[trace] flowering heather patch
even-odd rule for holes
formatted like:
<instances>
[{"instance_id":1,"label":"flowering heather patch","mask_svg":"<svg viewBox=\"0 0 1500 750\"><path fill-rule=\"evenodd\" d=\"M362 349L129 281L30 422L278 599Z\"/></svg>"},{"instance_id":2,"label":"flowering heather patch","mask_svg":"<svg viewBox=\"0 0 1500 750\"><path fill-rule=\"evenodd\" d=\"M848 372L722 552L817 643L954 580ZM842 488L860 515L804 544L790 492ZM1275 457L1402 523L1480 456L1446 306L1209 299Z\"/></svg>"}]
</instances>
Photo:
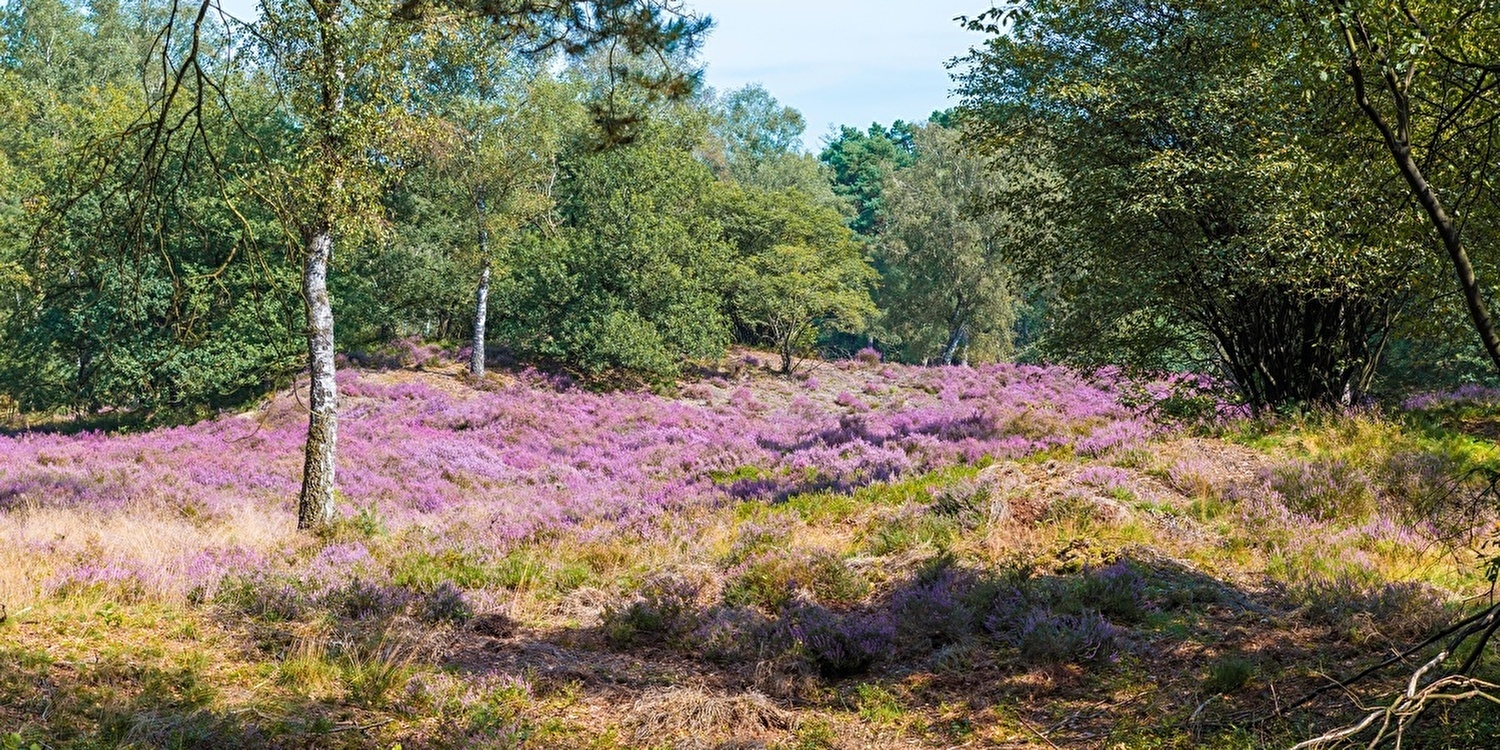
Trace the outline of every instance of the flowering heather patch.
<instances>
[{"instance_id":1,"label":"flowering heather patch","mask_svg":"<svg viewBox=\"0 0 1500 750\"><path fill-rule=\"evenodd\" d=\"M1084 611L1078 614L1059 614L1049 609L1034 609L1026 612L1006 638L1020 653L1023 660L1036 664L1051 664L1071 662L1103 662L1115 659L1122 647L1122 632L1096 612Z\"/></svg>"},{"instance_id":2,"label":"flowering heather patch","mask_svg":"<svg viewBox=\"0 0 1500 750\"><path fill-rule=\"evenodd\" d=\"M1357 468L1345 461L1344 460L1296 461L1273 469L1266 478L1267 484L1292 511L1324 520L1335 518L1361 519L1368 516L1374 509L1375 500L1367 477Z\"/></svg>"},{"instance_id":3,"label":"flowering heather patch","mask_svg":"<svg viewBox=\"0 0 1500 750\"><path fill-rule=\"evenodd\" d=\"M895 625L889 617L860 613L837 614L817 604L799 601L793 603L781 612L779 622L779 636L826 676L835 677L857 674L888 653L895 635Z\"/></svg>"},{"instance_id":4,"label":"flowering heather patch","mask_svg":"<svg viewBox=\"0 0 1500 750\"><path fill-rule=\"evenodd\" d=\"M1201 714L1204 669L1251 652L1256 664L1296 664L1312 655L1341 675L1360 669L1373 644L1407 645L1461 611L1460 598L1488 589L1474 558L1445 529L1492 527L1468 522L1452 471L1486 455L1468 442L1436 447L1375 415L1275 432L1287 451L1179 434L1188 422L1141 398L1168 389L1046 368L919 368L853 362L827 363L802 380L740 370L682 386L678 399L638 393L594 394L534 372L470 382L454 367L344 371L342 518L318 536L294 532L292 512L304 415L288 395L254 413L151 434L0 439L0 601L14 614L1 634L48 658L0 649L1 705L20 706L43 731L98 722L98 702L67 700L73 685L116 684L125 696L109 726L129 726L139 712L170 717L187 692L159 693L159 663L213 692L203 716L309 716L302 724L247 719L243 730L288 745L315 745L353 715L378 746L453 747L490 743L567 747L641 737L636 718L679 710L698 718L653 730L652 746L690 746L736 706L772 706L796 721L748 722L734 739L758 746L826 746L845 735L872 746L969 742L968 727L996 727L995 741L1029 741L1020 728L1007 735L992 706L1045 722L1114 690L1148 688L1151 703L1120 702L1057 740L1082 747L1120 723L1184 726ZM1233 710L1273 709L1278 697L1239 679ZM205 734L215 746L249 746L230 728ZM1315 681L1288 669L1283 678L1299 692ZM1198 745L1168 728L1160 746ZM969 704L976 685L986 686L984 706ZM1344 489L1363 499L1345 513ZM93 653L122 654L97 666Z\"/></svg>"},{"instance_id":5,"label":"flowering heather patch","mask_svg":"<svg viewBox=\"0 0 1500 750\"><path fill-rule=\"evenodd\" d=\"M1166 479L1169 486L1189 497L1202 498L1215 496L1219 489L1212 480L1213 470L1207 461L1200 457L1185 457L1172 462L1166 469Z\"/></svg>"},{"instance_id":6,"label":"flowering heather patch","mask_svg":"<svg viewBox=\"0 0 1500 750\"><path fill-rule=\"evenodd\" d=\"M1450 405L1491 405L1500 404L1500 389L1477 385L1467 385L1449 392L1433 392L1418 394L1410 397L1403 402L1402 408L1408 410L1428 410Z\"/></svg>"},{"instance_id":7,"label":"flowering heather patch","mask_svg":"<svg viewBox=\"0 0 1500 750\"><path fill-rule=\"evenodd\" d=\"M679 576L661 575L648 580L641 588L638 597L627 605L607 607L603 614L603 623L610 641L619 645L628 645L640 639L665 638L676 638L692 630L697 626L699 585Z\"/></svg>"},{"instance_id":8,"label":"flowering heather patch","mask_svg":"<svg viewBox=\"0 0 1500 750\"><path fill-rule=\"evenodd\" d=\"M1117 467L1100 465L1091 465L1081 470L1072 478L1076 484L1097 488L1107 494L1133 491L1136 483L1129 471Z\"/></svg>"},{"instance_id":9,"label":"flowering heather patch","mask_svg":"<svg viewBox=\"0 0 1500 750\"><path fill-rule=\"evenodd\" d=\"M868 378L843 362L829 377L834 398L820 390L792 400L791 390L808 391L783 379L752 376L735 384L705 380L679 400L641 393L594 394L533 372L495 390L473 390L445 377L340 371L344 408L340 428L339 483L347 515L361 508L397 531L414 525L465 535L478 545L494 550L542 532L602 522L633 527L671 509L735 498L773 498L817 489L840 492L914 472L992 457L1013 458L1066 446L1088 454L1143 443L1157 430L1138 410L1121 405L1118 377L1088 377L1063 368L1003 365L974 368L914 368L881 364L882 394L851 395ZM256 412L139 434L28 434L0 439L0 515L46 510L131 515L152 512L209 525L254 507L291 525L306 421L296 399L277 397ZM210 571L198 577L213 579L212 567L194 560L206 552L185 543L175 560L150 559L147 568ZM211 540L208 555L230 555L244 545L229 538ZM107 564L129 571L128 549ZM106 574L79 570L73 578L84 583ZM346 567L359 561L329 559L314 566Z\"/></svg>"}]
</instances>

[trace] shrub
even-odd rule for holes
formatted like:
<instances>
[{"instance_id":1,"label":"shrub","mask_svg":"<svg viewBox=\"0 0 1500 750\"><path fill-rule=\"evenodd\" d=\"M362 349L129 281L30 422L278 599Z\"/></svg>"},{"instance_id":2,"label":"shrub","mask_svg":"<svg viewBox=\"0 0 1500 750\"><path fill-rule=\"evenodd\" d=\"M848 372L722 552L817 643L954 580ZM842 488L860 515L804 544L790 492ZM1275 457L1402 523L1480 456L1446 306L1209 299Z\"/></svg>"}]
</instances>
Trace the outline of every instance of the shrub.
<instances>
[{"instance_id":1,"label":"shrub","mask_svg":"<svg viewBox=\"0 0 1500 750\"><path fill-rule=\"evenodd\" d=\"M1271 489L1280 495L1284 503L1290 510L1321 520L1356 520L1368 517L1375 509L1375 499L1370 487L1369 479L1357 468L1342 460L1320 460L1316 461L1299 461L1271 470L1266 478Z\"/></svg>"},{"instance_id":2,"label":"shrub","mask_svg":"<svg viewBox=\"0 0 1500 750\"><path fill-rule=\"evenodd\" d=\"M1086 611L1075 615L1059 614L1048 608L1039 608L1028 611L1011 631L1002 631L1003 639L1019 650L1022 661L1030 664L1097 663L1113 660L1121 649L1123 641L1121 631L1096 612Z\"/></svg>"},{"instance_id":3,"label":"shrub","mask_svg":"<svg viewBox=\"0 0 1500 750\"><path fill-rule=\"evenodd\" d=\"M890 651L894 633L890 621L874 616L855 614L839 615L817 604L798 600L793 602L779 614L779 638L825 677L845 677L863 672L883 655Z\"/></svg>"},{"instance_id":4,"label":"shrub","mask_svg":"<svg viewBox=\"0 0 1500 750\"><path fill-rule=\"evenodd\" d=\"M982 515L988 512L992 490L988 484L972 479L963 479L940 488L934 502L926 508L927 513L940 517L956 519L967 528L974 525Z\"/></svg>"},{"instance_id":5,"label":"shrub","mask_svg":"<svg viewBox=\"0 0 1500 750\"><path fill-rule=\"evenodd\" d=\"M413 597L410 591L400 586L379 584L355 578L323 595L322 602L329 610L343 617L353 620L383 619L402 612L412 601Z\"/></svg>"},{"instance_id":6,"label":"shrub","mask_svg":"<svg viewBox=\"0 0 1500 750\"><path fill-rule=\"evenodd\" d=\"M1236 692L1245 686L1255 674L1256 670L1254 663L1241 657L1230 656L1217 661L1210 666L1209 673L1203 684L1204 691L1211 694L1228 694Z\"/></svg>"},{"instance_id":7,"label":"shrub","mask_svg":"<svg viewBox=\"0 0 1500 750\"><path fill-rule=\"evenodd\" d=\"M602 618L606 636L615 646L627 646L642 640L653 641L674 640L693 630L697 624L699 615L698 601L700 586L676 575L659 575L649 579L643 584L634 600L624 607L613 605L606 607Z\"/></svg>"},{"instance_id":8,"label":"shrub","mask_svg":"<svg viewBox=\"0 0 1500 750\"><path fill-rule=\"evenodd\" d=\"M767 519L765 523L759 523L752 521L740 524L736 530L737 535L733 544L725 557L725 562L734 565L742 564L766 550L785 545L792 534L794 526L786 515L776 514ZM736 472L734 479L748 478L739 476L748 472Z\"/></svg>"},{"instance_id":9,"label":"shrub","mask_svg":"<svg viewBox=\"0 0 1500 750\"><path fill-rule=\"evenodd\" d=\"M245 615L275 621L289 621L299 619L311 605L311 598L293 581L261 574L227 578L216 591L215 601Z\"/></svg>"},{"instance_id":10,"label":"shrub","mask_svg":"<svg viewBox=\"0 0 1500 750\"><path fill-rule=\"evenodd\" d=\"M450 582L445 581L422 596L420 610L421 618L430 623L446 622L451 623L464 623L473 617L473 611L466 599L462 590Z\"/></svg>"},{"instance_id":11,"label":"shrub","mask_svg":"<svg viewBox=\"0 0 1500 750\"><path fill-rule=\"evenodd\" d=\"M1097 611L1113 620L1128 623L1140 621L1146 611L1145 590L1145 580L1133 566L1124 560L1102 568L1086 570L1075 586L1073 592L1081 609Z\"/></svg>"},{"instance_id":12,"label":"shrub","mask_svg":"<svg viewBox=\"0 0 1500 750\"><path fill-rule=\"evenodd\" d=\"M836 395L835 399L835 403L839 406L853 409L857 411L866 411L870 408L865 403L851 393L844 391Z\"/></svg>"},{"instance_id":13,"label":"shrub","mask_svg":"<svg viewBox=\"0 0 1500 750\"><path fill-rule=\"evenodd\" d=\"M963 596L974 587L970 577L952 568L944 567L919 578L893 595L888 607L894 624L896 643L901 650L910 653L928 653L965 639L973 632L976 623L972 610Z\"/></svg>"},{"instance_id":14,"label":"shrub","mask_svg":"<svg viewBox=\"0 0 1500 750\"><path fill-rule=\"evenodd\" d=\"M1099 465L1091 465L1074 474L1073 481L1076 484L1096 488L1107 494L1116 495L1122 491L1133 492L1135 485L1129 472L1118 467Z\"/></svg>"},{"instance_id":15,"label":"shrub","mask_svg":"<svg viewBox=\"0 0 1500 750\"><path fill-rule=\"evenodd\" d=\"M728 581L724 594L725 603L731 605L756 605L770 612L782 608L801 591L808 591L819 602L838 605L848 605L860 601L868 592L868 584L864 578L848 567L842 559L828 552L793 553L771 550L760 553L742 565L740 571Z\"/></svg>"},{"instance_id":16,"label":"shrub","mask_svg":"<svg viewBox=\"0 0 1500 750\"><path fill-rule=\"evenodd\" d=\"M1110 574L1087 577L1080 584L1058 579L1039 580L1030 578L1023 570L994 583L984 592L989 598L987 613L981 624L984 630L997 640L1018 649L1022 662L1034 664L1087 663L1113 660L1124 644L1123 632L1111 624L1098 610L1087 607L1078 590L1087 590L1096 601L1110 602L1119 609L1129 611L1128 602L1137 601L1130 592L1139 591L1138 577L1122 563L1105 569Z\"/></svg>"},{"instance_id":17,"label":"shrub","mask_svg":"<svg viewBox=\"0 0 1500 750\"><path fill-rule=\"evenodd\" d=\"M759 657L764 646L773 639L772 626L769 620L753 607L714 607L691 634L690 641L706 659L721 663L728 663L750 661Z\"/></svg>"},{"instance_id":18,"label":"shrub","mask_svg":"<svg viewBox=\"0 0 1500 750\"><path fill-rule=\"evenodd\" d=\"M1166 470L1166 480L1169 486L1186 496L1192 498L1211 498L1220 494L1220 488L1211 477L1213 472L1210 466L1202 459L1184 458L1173 462Z\"/></svg>"},{"instance_id":19,"label":"shrub","mask_svg":"<svg viewBox=\"0 0 1500 750\"><path fill-rule=\"evenodd\" d=\"M1439 626L1450 615L1443 599L1430 585L1416 582L1381 582L1373 579L1373 575L1356 571L1346 571L1341 573L1312 575L1290 583L1286 592L1290 601L1300 608L1302 616L1314 624L1349 629L1350 634L1358 636L1355 626L1373 631L1392 641L1401 641L1422 636Z\"/></svg>"},{"instance_id":20,"label":"shrub","mask_svg":"<svg viewBox=\"0 0 1500 750\"><path fill-rule=\"evenodd\" d=\"M1388 513L1414 524L1430 524L1437 533L1446 536L1454 536L1486 526L1484 515L1494 513L1493 503L1473 501L1485 491L1485 481L1473 479L1465 468L1463 460L1453 455L1420 451L1396 452L1384 462L1379 471L1382 491L1382 504Z\"/></svg>"}]
</instances>

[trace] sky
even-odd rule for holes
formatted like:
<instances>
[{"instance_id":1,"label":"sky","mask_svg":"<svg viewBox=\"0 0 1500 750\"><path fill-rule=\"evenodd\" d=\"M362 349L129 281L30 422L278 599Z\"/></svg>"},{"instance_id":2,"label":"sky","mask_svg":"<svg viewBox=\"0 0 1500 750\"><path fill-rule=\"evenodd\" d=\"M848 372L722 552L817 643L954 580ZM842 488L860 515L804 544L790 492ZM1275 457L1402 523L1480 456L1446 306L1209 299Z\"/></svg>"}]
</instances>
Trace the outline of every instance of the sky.
<instances>
[{"instance_id":1,"label":"sky","mask_svg":"<svg viewBox=\"0 0 1500 750\"><path fill-rule=\"evenodd\" d=\"M717 23L704 49L708 84L722 91L760 82L775 98L801 111L808 122L807 146L814 149L834 125L852 125L863 128L876 121L887 125L894 120L923 120L932 112L955 104L949 95L953 85L944 63L985 40L983 35L963 30L953 19L960 15L977 15L992 6L991 0L689 0L692 7L713 17Z\"/></svg>"},{"instance_id":2,"label":"sky","mask_svg":"<svg viewBox=\"0 0 1500 750\"><path fill-rule=\"evenodd\" d=\"M776 99L801 111L808 124L805 147L815 150L833 126L851 125L863 128L874 122L923 120L932 112L952 105L952 83L944 63L983 41L983 35L965 31L953 19L960 15L977 15L992 6L994 0L687 0L691 8L714 17L716 24L703 50L707 84L722 91L760 82ZM252 15L256 0L222 0L226 10L242 17Z\"/></svg>"}]
</instances>

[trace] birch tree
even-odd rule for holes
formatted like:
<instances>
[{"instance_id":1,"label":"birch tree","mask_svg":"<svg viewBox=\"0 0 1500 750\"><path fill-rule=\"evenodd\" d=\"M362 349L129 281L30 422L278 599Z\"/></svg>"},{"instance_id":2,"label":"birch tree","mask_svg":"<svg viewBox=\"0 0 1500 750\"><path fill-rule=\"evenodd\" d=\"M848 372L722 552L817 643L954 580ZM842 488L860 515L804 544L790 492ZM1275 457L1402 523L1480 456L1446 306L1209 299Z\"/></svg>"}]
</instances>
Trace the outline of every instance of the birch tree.
<instances>
[{"instance_id":1,"label":"birch tree","mask_svg":"<svg viewBox=\"0 0 1500 750\"><path fill-rule=\"evenodd\" d=\"M913 129L914 155L913 165L895 173L885 191L889 212L887 230L880 243L885 282L880 297L888 330L899 338L908 360L921 361L933 359L952 365L962 349L987 362L1011 355L1016 308L1009 266L1005 254L1013 237L1004 213L986 198L987 186L1004 175L991 175L983 158L967 153L961 146L959 132L930 123Z\"/></svg>"},{"instance_id":2,"label":"birch tree","mask_svg":"<svg viewBox=\"0 0 1500 750\"><path fill-rule=\"evenodd\" d=\"M381 229L378 202L382 190L409 160L408 150L432 137L432 114L414 94L416 78L430 63L439 31L473 20L485 21L492 40L519 55L560 54L574 56L604 52L611 83L664 96L685 96L696 86L696 76L663 66L643 67L634 63L654 55L665 60L697 44L709 21L685 11L678 0L604 0L471 2L467 0L262 0L259 21L251 26L250 62L276 83L284 98L293 158L266 167L260 192L282 218L285 240L300 250L309 380L309 423L298 511L298 528L311 529L328 525L335 517L338 389L335 377L335 313L327 286L337 251ZM162 88L144 119L146 129L164 132L192 126L192 117L178 118L179 103L222 96L204 39L216 0L187 5L178 0L171 8L161 33ZM605 100L591 111L609 141L626 137L635 117L618 115Z\"/></svg>"}]
</instances>

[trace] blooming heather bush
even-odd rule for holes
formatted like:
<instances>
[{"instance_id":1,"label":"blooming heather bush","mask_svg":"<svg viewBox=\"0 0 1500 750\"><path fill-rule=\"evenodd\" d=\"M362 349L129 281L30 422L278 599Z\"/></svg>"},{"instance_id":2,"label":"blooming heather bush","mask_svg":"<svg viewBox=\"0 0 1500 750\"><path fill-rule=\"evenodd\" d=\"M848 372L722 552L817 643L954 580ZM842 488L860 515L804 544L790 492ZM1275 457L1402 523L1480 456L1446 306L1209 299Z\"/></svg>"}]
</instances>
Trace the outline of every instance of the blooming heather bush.
<instances>
[{"instance_id":1,"label":"blooming heather bush","mask_svg":"<svg viewBox=\"0 0 1500 750\"><path fill-rule=\"evenodd\" d=\"M1315 574L1293 581L1285 590L1289 600L1300 608L1302 615L1315 624L1338 628L1362 625L1395 642L1403 642L1422 637L1443 623L1450 614L1443 597L1428 584L1413 582L1385 582L1365 571L1347 570L1331 574Z\"/></svg>"},{"instance_id":2,"label":"blooming heather bush","mask_svg":"<svg viewBox=\"0 0 1500 750\"><path fill-rule=\"evenodd\" d=\"M1124 647L1124 632L1112 624L1099 609L1106 606L1111 614L1123 621L1137 621L1144 610L1144 583L1136 570L1124 561L1101 569L1088 570L1079 578L1034 579L1024 575L1015 575L975 589L968 599L974 602L979 594L988 597L981 625L994 639L1018 649L1024 662L1036 664L1081 663L1113 660Z\"/></svg>"},{"instance_id":3,"label":"blooming heather bush","mask_svg":"<svg viewBox=\"0 0 1500 750\"><path fill-rule=\"evenodd\" d=\"M878 614L854 613L838 614L817 604L798 600L792 602L779 613L777 637L826 677L846 677L863 672L882 657L890 653L895 628L889 617Z\"/></svg>"},{"instance_id":4,"label":"blooming heather bush","mask_svg":"<svg viewBox=\"0 0 1500 750\"><path fill-rule=\"evenodd\" d=\"M692 383L683 387L680 392L684 398L696 400L710 400L715 394L714 388L702 383Z\"/></svg>"},{"instance_id":5,"label":"blooming heather bush","mask_svg":"<svg viewBox=\"0 0 1500 750\"><path fill-rule=\"evenodd\" d=\"M273 577L256 571L248 574L228 577L220 584L215 600L234 611L254 617L275 621L292 621L300 618L313 604L311 597L294 581L283 577Z\"/></svg>"},{"instance_id":6,"label":"blooming heather bush","mask_svg":"<svg viewBox=\"0 0 1500 750\"><path fill-rule=\"evenodd\" d=\"M1154 435L1157 428L1144 422L1130 421L1110 422L1075 443L1075 449L1080 455L1091 456L1098 456L1114 450L1139 445Z\"/></svg>"},{"instance_id":7,"label":"blooming heather bush","mask_svg":"<svg viewBox=\"0 0 1500 750\"><path fill-rule=\"evenodd\" d=\"M1122 560L1106 567L1085 570L1079 579L1073 592L1073 597L1083 611L1095 611L1117 622L1130 623L1138 622L1144 615L1146 611L1145 580L1132 564Z\"/></svg>"},{"instance_id":8,"label":"blooming heather bush","mask_svg":"<svg viewBox=\"0 0 1500 750\"><path fill-rule=\"evenodd\" d=\"M1421 451L1405 451L1393 454L1380 466L1381 492L1380 503L1384 512L1407 522L1429 524L1440 535L1450 537L1487 525L1481 516L1495 512L1489 503L1473 503L1473 499L1483 492L1485 485L1467 474L1460 460L1451 455Z\"/></svg>"},{"instance_id":9,"label":"blooming heather bush","mask_svg":"<svg viewBox=\"0 0 1500 750\"><path fill-rule=\"evenodd\" d=\"M356 577L324 594L320 603L330 611L342 617L353 620L384 619L403 612L415 599L410 591L400 586L376 583Z\"/></svg>"},{"instance_id":10,"label":"blooming heather bush","mask_svg":"<svg viewBox=\"0 0 1500 750\"><path fill-rule=\"evenodd\" d=\"M920 577L893 593L888 606L895 632L895 642L903 653L925 654L964 640L972 634L977 626L974 613L966 596L976 587L972 575L947 566L943 566Z\"/></svg>"},{"instance_id":11,"label":"blooming heather bush","mask_svg":"<svg viewBox=\"0 0 1500 750\"><path fill-rule=\"evenodd\" d=\"M1023 662L1041 665L1069 663L1096 663L1114 660L1123 647L1123 633L1097 612L1085 611L1078 614L1059 614L1047 608L1030 609L1010 631L1003 631L1003 639L1017 649Z\"/></svg>"},{"instance_id":12,"label":"blooming heather bush","mask_svg":"<svg viewBox=\"0 0 1500 750\"><path fill-rule=\"evenodd\" d=\"M774 640L775 624L763 613L753 607L724 606L712 608L703 618L687 639L703 657L718 663L732 663L753 661L764 656L762 649Z\"/></svg>"},{"instance_id":13,"label":"blooming heather bush","mask_svg":"<svg viewBox=\"0 0 1500 750\"><path fill-rule=\"evenodd\" d=\"M1476 385L1467 385L1450 392L1418 394L1407 399L1402 405L1405 410L1428 410L1453 405L1492 405L1500 403L1500 389Z\"/></svg>"},{"instance_id":14,"label":"blooming heather bush","mask_svg":"<svg viewBox=\"0 0 1500 750\"><path fill-rule=\"evenodd\" d=\"M1182 494L1192 498L1210 498L1219 495L1220 489L1213 479L1213 469L1207 461L1198 457L1188 457L1176 460L1169 465L1166 471L1167 484Z\"/></svg>"},{"instance_id":15,"label":"blooming heather bush","mask_svg":"<svg viewBox=\"0 0 1500 750\"><path fill-rule=\"evenodd\" d=\"M881 364L883 356L878 350L872 347L866 347L855 353L855 360L860 363L871 366Z\"/></svg>"},{"instance_id":16,"label":"blooming heather bush","mask_svg":"<svg viewBox=\"0 0 1500 750\"><path fill-rule=\"evenodd\" d=\"M465 623L473 617L473 610L462 590L450 582L444 581L420 597L420 605L419 614L424 621L431 623Z\"/></svg>"},{"instance_id":17,"label":"blooming heather bush","mask_svg":"<svg viewBox=\"0 0 1500 750\"><path fill-rule=\"evenodd\" d=\"M1293 511L1321 520L1367 518L1375 509L1375 500L1368 478L1357 468L1345 461L1335 460L1298 461L1271 470L1266 478L1270 488L1278 494L1287 507Z\"/></svg>"},{"instance_id":18,"label":"blooming heather bush","mask_svg":"<svg viewBox=\"0 0 1500 750\"><path fill-rule=\"evenodd\" d=\"M603 612L603 625L607 638L616 646L626 646L642 640L676 640L699 625L699 609L698 602L701 586L680 576L667 574L652 577L643 584L634 599L626 606L610 605Z\"/></svg>"},{"instance_id":19,"label":"blooming heather bush","mask_svg":"<svg viewBox=\"0 0 1500 750\"><path fill-rule=\"evenodd\" d=\"M840 406L860 411L866 411L870 408L863 402L851 393L846 391L838 393L835 399L835 403Z\"/></svg>"},{"instance_id":20,"label":"blooming heather bush","mask_svg":"<svg viewBox=\"0 0 1500 750\"><path fill-rule=\"evenodd\" d=\"M1073 482L1080 485L1096 488L1107 494L1115 495L1133 492L1135 487L1135 482L1129 471L1113 466L1091 465L1079 471L1073 478Z\"/></svg>"},{"instance_id":21,"label":"blooming heather bush","mask_svg":"<svg viewBox=\"0 0 1500 750\"><path fill-rule=\"evenodd\" d=\"M128 601L139 599L144 593L146 588L142 573L132 564L103 560L81 562L71 566L48 582L46 588L56 594L64 596L89 592L108 594L117 599Z\"/></svg>"},{"instance_id":22,"label":"blooming heather bush","mask_svg":"<svg viewBox=\"0 0 1500 750\"><path fill-rule=\"evenodd\" d=\"M725 557L725 562L731 565L739 565L767 549L784 547L794 532L795 527L791 517L785 514L774 514L762 522L748 521L737 526L737 537Z\"/></svg>"}]
</instances>

